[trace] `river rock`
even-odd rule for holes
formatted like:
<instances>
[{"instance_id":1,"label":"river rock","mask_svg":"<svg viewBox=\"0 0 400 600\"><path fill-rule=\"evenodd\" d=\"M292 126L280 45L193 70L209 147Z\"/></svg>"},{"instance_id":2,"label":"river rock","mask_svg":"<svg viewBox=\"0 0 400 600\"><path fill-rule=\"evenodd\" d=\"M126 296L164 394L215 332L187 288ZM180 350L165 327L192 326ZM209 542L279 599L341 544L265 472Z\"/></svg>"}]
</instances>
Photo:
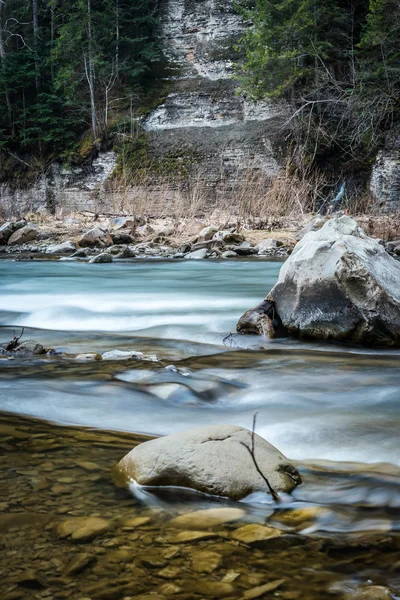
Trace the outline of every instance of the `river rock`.
<instances>
[{"instance_id":1,"label":"river rock","mask_svg":"<svg viewBox=\"0 0 400 600\"><path fill-rule=\"evenodd\" d=\"M133 230L135 226L135 218L131 216L125 216L123 217L117 217L112 219L111 222L111 228L115 231L126 228Z\"/></svg>"},{"instance_id":2,"label":"river rock","mask_svg":"<svg viewBox=\"0 0 400 600\"><path fill-rule=\"evenodd\" d=\"M252 600L259 597L263 596L268 593L275 590L282 585L285 581L285 579L279 579L267 583L263 585L247 590L244 592L242 600Z\"/></svg>"},{"instance_id":3,"label":"river rock","mask_svg":"<svg viewBox=\"0 0 400 600\"><path fill-rule=\"evenodd\" d=\"M242 243L237 246L234 247L234 250L238 255L243 256L248 256L252 255L257 254L257 250L256 249L251 243L247 241L243 241Z\"/></svg>"},{"instance_id":4,"label":"river rock","mask_svg":"<svg viewBox=\"0 0 400 600\"><path fill-rule=\"evenodd\" d=\"M70 241L65 241L65 242L48 246L45 252L47 254L53 254L55 255L72 253L76 251L76 246L74 242Z\"/></svg>"},{"instance_id":5,"label":"river rock","mask_svg":"<svg viewBox=\"0 0 400 600\"><path fill-rule=\"evenodd\" d=\"M79 542L84 542L89 541L109 530L111 526L111 522L99 517L74 517L76 518L67 519L61 522L56 526L55 531L56 535L60 538L65 538L70 537L70 539Z\"/></svg>"},{"instance_id":6,"label":"river rock","mask_svg":"<svg viewBox=\"0 0 400 600\"><path fill-rule=\"evenodd\" d=\"M73 254L71 258L85 258L90 254L90 250L87 248L82 248L80 249L79 249L75 252Z\"/></svg>"},{"instance_id":7,"label":"river rock","mask_svg":"<svg viewBox=\"0 0 400 600\"><path fill-rule=\"evenodd\" d=\"M214 509L205 509L183 514L169 521L168 526L172 528L188 530L192 530L196 533L201 530L217 527L230 522L236 521L246 516L245 511L239 508L216 508Z\"/></svg>"},{"instance_id":8,"label":"river rock","mask_svg":"<svg viewBox=\"0 0 400 600\"><path fill-rule=\"evenodd\" d=\"M96 227L89 230L82 235L79 241L79 246L84 247L104 247L111 246L113 242L111 236L107 232L102 229Z\"/></svg>"},{"instance_id":9,"label":"river rock","mask_svg":"<svg viewBox=\"0 0 400 600\"><path fill-rule=\"evenodd\" d=\"M317 215L295 235L296 240L300 241L304 236L311 232L317 231L321 229L325 224L330 217L326 216Z\"/></svg>"},{"instance_id":10,"label":"river rock","mask_svg":"<svg viewBox=\"0 0 400 600\"><path fill-rule=\"evenodd\" d=\"M268 238L263 240L255 247L257 254L261 256L270 254L272 249L273 250L281 246L284 244L280 241L272 238Z\"/></svg>"},{"instance_id":11,"label":"river rock","mask_svg":"<svg viewBox=\"0 0 400 600\"><path fill-rule=\"evenodd\" d=\"M207 248L202 248L189 253L184 256L185 259L191 259L198 260L207 258L208 254L208 252Z\"/></svg>"},{"instance_id":12,"label":"river rock","mask_svg":"<svg viewBox=\"0 0 400 600\"><path fill-rule=\"evenodd\" d=\"M23 355L42 355L46 353L47 349L40 344L33 340L27 340L20 343L16 349L15 353Z\"/></svg>"},{"instance_id":13,"label":"river rock","mask_svg":"<svg viewBox=\"0 0 400 600\"><path fill-rule=\"evenodd\" d=\"M151 236L156 234L156 232L154 228L150 225L148 223L137 228L136 231L137 235L138 235L142 237L146 237Z\"/></svg>"},{"instance_id":14,"label":"river rock","mask_svg":"<svg viewBox=\"0 0 400 600\"><path fill-rule=\"evenodd\" d=\"M8 245L12 246L13 245L21 245L28 242L36 239L38 235L38 231L37 228L31 225L25 225L25 226L17 230L9 237L8 241Z\"/></svg>"},{"instance_id":15,"label":"river rock","mask_svg":"<svg viewBox=\"0 0 400 600\"><path fill-rule=\"evenodd\" d=\"M129 234L120 232L116 233L111 234L112 239L114 244L129 244L133 242L133 236Z\"/></svg>"},{"instance_id":16,"label":"river rock","mask_svg":"<svg viewBox=\"0 0 400 600\"><path fill-rule=\"evenodd\" d=\"M354 593L346 595L346 600L392 600L394 597L388 588L383 586L374 585L370 585L363 588L360 588Z\"/></svg>"},{"instance_id":17,"label":"river rock","mask_svg":"<svg viewBox=\"0 0 400 600\"><path fill-rule=\"evenodd\" d=\"M281 269L278 281L266 300L272 304L275 316L279 317L287 332L297 337L334 340L371 345L400 346L400 263L391 257L377 241L367 236L354 220L347 216L329 219L319 231L308 233L296 246L293 252ZM259 307L244 314L237 326L238 331L245 332L248 322L250 331L254 331L254 322L263 323ZM257 318L251 314L255 311L259 312ZM263 327L259 327L257 333L263 333Z\"/></svg>"},{"instance_id":18,"label":"river rock","mask_svg":"<svg viewBox=\"0 0 400 600\"><path fill-rule=\"evenodd\" d=\"M178 486L190 488L210 494L236 499L240 499L256 491L262 491L269 493L266 483L257 471L251 456L245 446L250 447L252 434L248 429L230 425L202 427L149 441L139 445L126 455L115 468L114 476L117 483L125 484L134 479L141 485L160 486ZM258 465L273 488L279 491L289 492L302 481L297 470L279 451L260 436L255 435L255 449Z\"/></svg>"},{"instance_id":19,"label":"river rock","mask_svg":"<svg viewBox=\"0 0 400 600\"><path fill-rule=\"evenodd\" d=\"M227 251L226 251L221 254L221 258L227 259L232 258L234 258L238 256L238 254L234 251L229 250Z\"/></svg>"},{"instance_id":20,"label":"river rock","mask_svg":"<svg viewBox=\"0 0 400 600\"><path fill-rule=\"evenodd\" d=\"M218 231L218 228L212 225L206 227L201 230L197 237L197 242L203 242L211 240Z\"/></svg>"},{"instance_id":21,"label":"river rock","mask_svg":"<svg viewBox=\"0 0 400 600\"><path fill-rule=\"evenodd\" d=\"M108 253L104 252L96 256L89 260L89 263L94 264L100 264L110 263L114 262L112 256Z\"/></svg>"},{"instance_id":22,"label":"river rock","mask_svg":"<svg viewBox=\"0 0 400 600\"><path fill-rule=\"evenodd\" d=\"M222 556L216 552L205 550L195 550L192 555L191 568L194 571L198 573L210 573L220 567L222 563Z\"/></svg>"},{"instance_id":23,"label":"river rock","mask_svg":"<svg viewBox=\"0 0 400 600\"><path fill-rule=\"evenodd\" d=\"M220 231L212 238L215 240L221 240L226 244L239 244L245 240L243 239L245 239L243 235L237 232L227 231Z\"/></svg>"},{"instance_id":24,"label":"river rock","mask_svg":"<svg viewBox=\"0 0 400 600\"><path fill-rule=\"evenodd\" d=\"M280 537L283 534L280 530L258 524L247 524L234 531L231 536L234 539L243 543L247 544L251 544Z\"/></svg>"},{"instance_id":25,"label":"river rock","mask_svg":"<svg viewBox=\"0 0 400 600\"><path fill-rule=\"evenodd\" d=\"M209 580L201 580L196 583L195 587L195 591L201 595L207 596L213 598L222 598L235 595L235 589L233 585L229 583L215 581Z\"/></svg>"}]
</instances>

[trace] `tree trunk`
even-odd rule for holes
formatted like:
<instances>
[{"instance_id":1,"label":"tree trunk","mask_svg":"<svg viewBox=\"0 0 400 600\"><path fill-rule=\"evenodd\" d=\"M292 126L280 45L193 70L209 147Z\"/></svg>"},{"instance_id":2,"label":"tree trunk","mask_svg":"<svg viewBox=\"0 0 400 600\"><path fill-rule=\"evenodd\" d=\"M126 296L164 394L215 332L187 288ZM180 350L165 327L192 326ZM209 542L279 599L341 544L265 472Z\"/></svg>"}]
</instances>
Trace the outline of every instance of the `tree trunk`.
<instances>
[{"instance_id":1,"label":"tree trunk","mask_svg":"<svg viewBox=\"0 0 400 600\"><path fill-rule=\"evenodd\" d=\"M90 95L91 111L91 115L92 129L94 140L98 139L97 138L97 123L95 99L95 76L93 60L93 45L92 34L91 11L91 0L87 0L88 33L88 46L89 50L88 55L88 59L85 58L85 65L86 75L88 82Z\"/></svg>"},{"instance_id":2,"label":"tree trunk","mask_svg":"<svg viewBox=\"0 0 400 600\"><path fill-rule=\"evenodd\" d=\"M33 25L34 46L35 56L35 80L36 90L39 91L39 81L40 69L38 55L39 30L38 19L38 0L32 0Z\"/></svg>"},{"instance_id":3,"label":"tree trunk","mask_svg":"<svg viewBox=\"0 0 400 600\"><path fill-rule=\"evenodd\" d=\"M119 55L120 33L120 13L119 0L116 0L115 11L116 9L116 36L115 59L115 70L117 81L119 78Z\"/></svg>"},{"instance_id":4,"label":"tree trunk","mask_svg":"<svg viewBox=\"0 0 400 600\"><path fill-rule=\"evenodd\" d=\"M5 4L5 0L0 0L0 67L3 73L4 73L6 57L6 51L4 42L3 31L3 11ZM12 117L12 106L6 82L5 83L5 96L7 108L8 119L11 130L11 134L14 135L14 125Z\"/></svg>"}]
</instances>

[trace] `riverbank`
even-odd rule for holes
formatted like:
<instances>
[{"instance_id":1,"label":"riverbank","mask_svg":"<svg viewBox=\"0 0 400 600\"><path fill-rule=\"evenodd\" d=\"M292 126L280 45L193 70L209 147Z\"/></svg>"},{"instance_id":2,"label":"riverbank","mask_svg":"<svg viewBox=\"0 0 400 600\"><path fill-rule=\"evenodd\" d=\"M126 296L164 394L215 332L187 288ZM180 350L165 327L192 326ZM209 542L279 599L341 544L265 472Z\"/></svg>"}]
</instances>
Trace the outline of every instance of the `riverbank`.
<instances>
[{"instance_id":1,"label":"riverbank","mask_svg":"<svg viewBox=\"0 0 400 600\"><path fill-rule=\"evenodd\" d=\"M190 218L177 222L169 218L145 218L137 219L133 216L124 216L84 213L57 219L49 215L45 211L27 215L24 219L4 222L0 229L0 258L9 256L47 259L70 258L105 263L114 259L141 258L183 258L194 259L215 258L268 257L287 258L298 241L309 231L319 229L329 217L306 215L301 219L279 218L267 222L255 219L251 224L245 224L226 215L224 219L218 216L218 221ZM364 216L357 218L358 224L385 246L388 252L396 256L400 254L400 224L391 216Z\"/></svg>"},{"instance_id":2,"label":"riverbank","mask_svg":"<svg viewBox=\"0 0 400 600\"><path fill-rule=\"evenodd\" d=\"M397 496L393 496L399 469L389 466L298 464L305 485L298 487L297 497L278 506L230 502L176 491L155 496L139 489L134 493L116 488L111 481L110 470L126 452L146 438L126 433L57 426L33 419L2 413L0 419L1 472L0 501L1 546L0 571L3 600L55 598L117 599L130 597L162 600L171 597L187 600L194 598L251 598L276 596L288 600L318 600L330 596L345 600L390 599L399 587L397 563L400 559L400 542L394 509ZM375 502L364 503L378 488L387 498L383 506L375 493Z\"/></svg>"}]
</instances>

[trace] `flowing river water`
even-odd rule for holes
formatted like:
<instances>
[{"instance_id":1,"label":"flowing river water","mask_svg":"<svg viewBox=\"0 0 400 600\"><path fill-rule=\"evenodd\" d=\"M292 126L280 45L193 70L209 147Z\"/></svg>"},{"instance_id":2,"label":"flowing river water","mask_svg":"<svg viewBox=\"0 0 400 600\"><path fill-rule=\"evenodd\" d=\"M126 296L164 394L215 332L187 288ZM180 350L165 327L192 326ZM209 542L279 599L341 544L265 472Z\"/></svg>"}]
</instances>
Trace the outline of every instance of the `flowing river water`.
<instances>
[{"instance_id":1,"label":"flowing river water","mask_svg":"<svg viewBox=\"0 0 400 600\"><path fill-rule=\"evenodd\" d=\"M0 343L9 340L24 327L24 339L33 339L62 353L51 357L0 357L0 577L0 598L149 598L232 598L279 597L289 599L357 598L396 598L400 590L399 402L400 398L400 352L283 340L270 341L232 335L239 316L262 299L276 281L281 262L254 260L226 261L169 261L141 260L93 266L79 261L0 261ZM110 468L145 435L164 435L200 425L226 423L251 427L253 413L258 412L257 431L297 464L305 482L277 506L262 496L235 503L176 490L160 493L142 489L120 490L111 481ZM236 531L248 524L270 526L278 533L271 539L243 540ZM223 518L208 527L195 512L199 510L238 511L236 519ZM104 354L104 360L88 362L75 359L76 353ZM187 512L186 527L175 525L174 516ZM383 592L375 586L389 586L388 596L370 595Z\"/></svg>"}]
</instances>

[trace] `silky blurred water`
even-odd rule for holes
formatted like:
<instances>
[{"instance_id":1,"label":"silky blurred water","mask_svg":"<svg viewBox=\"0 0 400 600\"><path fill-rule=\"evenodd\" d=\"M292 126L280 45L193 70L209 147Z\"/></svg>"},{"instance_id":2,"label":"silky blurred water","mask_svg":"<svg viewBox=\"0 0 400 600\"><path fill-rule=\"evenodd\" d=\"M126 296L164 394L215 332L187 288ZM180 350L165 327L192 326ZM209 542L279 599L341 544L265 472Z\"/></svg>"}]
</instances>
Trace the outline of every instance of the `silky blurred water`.
<instances>
[{"instance_id":1,"label":"silky blurred water","mask_svg":"<svg viewBox=\"0 0 400 600\"><path fill-rule=\"evenodd\" d=\"M251 427L252 415L258 411L258 432L292 459L346 461L369 463L386 462L400 464L399 438L400 356L399 351L377 351L327 344L311 344L289 340L261 341L255 338L227 337L244 311L261 301L276 281L281 263L255 260L223 261L135 261L100 265L63 261L20 261L1 260L0 265L0 343L11 339L14 329L18 332L25 326L24 339L30 338L68 354L83 352L135 351L157 356L158 362L134 359L81 363L70 357L1 359L0 364L0 410L31 415L58 422L155 434L167 434L191 427L214 423L229 423Z\"/></svg>"}]
</instances>

